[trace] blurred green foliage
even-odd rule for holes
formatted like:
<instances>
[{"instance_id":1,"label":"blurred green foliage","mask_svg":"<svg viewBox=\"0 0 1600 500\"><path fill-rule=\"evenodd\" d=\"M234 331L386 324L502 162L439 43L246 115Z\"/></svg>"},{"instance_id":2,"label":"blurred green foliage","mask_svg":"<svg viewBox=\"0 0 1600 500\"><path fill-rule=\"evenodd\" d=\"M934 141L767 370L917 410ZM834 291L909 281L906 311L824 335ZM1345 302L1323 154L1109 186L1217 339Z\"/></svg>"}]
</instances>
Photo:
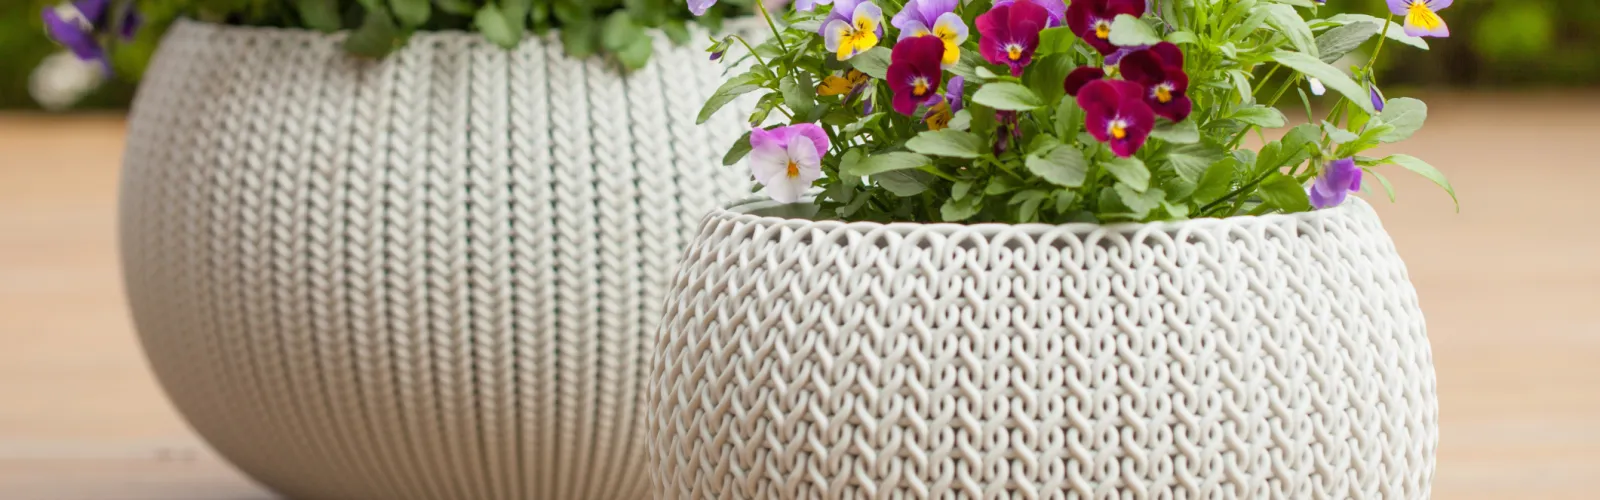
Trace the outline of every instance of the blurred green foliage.
<instances>
[{"instance_id":1,"label":"blurred green foliage","mask_svg":"<svg viewBox=\"0 0 1600 500\"><path fill-rule=\"evenodd\" d=\"M1600 0L1458 0L1441 14L1452 28L1453 38L1431 41L1434 55L1407 49L1387 51L1381 63L1384 84L1475 86L1576 86L1600 83ZM133 44L121 46L113 58L119 77L89 97L78 108L123 107L132 95L133 87L165 24L189 6L193 15L213 15L225 20L240 15L256 20L255 24L301 25L303 20L282 0L142 0L141 6L152 23ZM0 0L0 69L0 109L36 108L27 90L29 73L40 60L58 49L43 34L38 12L55 0ZM642 0L574 0L596 19L583 30L592 49L605 50L607 20L617 6L637 4ZM1385 0L1330 0L1327 8L1339 12L1357 12L1380 16L1388 11ZM422 25L422 29L456 28L471 29L470 21L444 14ZM360 24L360 17L346 15L338 27L353 28ZM435 0L434 4L455 3L480 4L479 0ZM659 25L667 19L647 19L639 24ZM571 15L552 10L552 16ZM680 4L684 0L661 0ZM533 30L550 27L534 25Z\"/></svg>"}]
</instances>

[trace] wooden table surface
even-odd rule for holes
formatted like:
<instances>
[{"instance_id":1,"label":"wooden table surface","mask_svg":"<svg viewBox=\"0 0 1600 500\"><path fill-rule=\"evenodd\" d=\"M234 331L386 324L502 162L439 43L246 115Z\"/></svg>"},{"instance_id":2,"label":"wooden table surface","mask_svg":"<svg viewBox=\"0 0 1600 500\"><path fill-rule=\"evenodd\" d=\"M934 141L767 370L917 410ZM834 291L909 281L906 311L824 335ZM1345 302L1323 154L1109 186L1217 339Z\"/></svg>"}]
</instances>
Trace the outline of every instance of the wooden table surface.
<instances>
[{"instance_id":1,"label":"wooden table surface","mask_svg":"<svg viewBox=\"0 0 1600 500\"><path fill-rule=\"evenodd\" d=\"M1593 209L1600 204L1600 93L1560 92L1520 94L1438 94L1427 96L1434 109L1427 127L1403 148L1450 174L1464 202L1457 214L1446 195L1419 178L1398 171L1391 174L1402 203L1395 206L1370 194L1408 263L1428 318L1439 378L1442 442L1434 491L1438 499L1600 499L1600 493L1600 349L1600 225ZM124 123L119 116L0 115L0 500L77 500L264 499L273 497L212 454L167 403L142 358L121 297L114 233L115 194Z\"/></svg>"}]
</instances>

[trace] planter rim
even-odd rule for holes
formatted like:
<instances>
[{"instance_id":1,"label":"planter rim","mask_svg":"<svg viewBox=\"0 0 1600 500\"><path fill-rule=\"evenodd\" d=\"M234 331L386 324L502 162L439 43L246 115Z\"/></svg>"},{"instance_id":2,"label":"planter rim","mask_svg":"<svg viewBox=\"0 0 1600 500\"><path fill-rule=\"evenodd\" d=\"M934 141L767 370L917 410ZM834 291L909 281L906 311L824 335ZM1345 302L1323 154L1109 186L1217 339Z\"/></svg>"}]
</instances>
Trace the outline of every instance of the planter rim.
<instances>
[{"instance_id":1,"label":"planter rim","mask_svg":"<svg viewBox=\"0 0 1600 500\"><path fill-rule=\"evenodd\" d=\"M1266 224L1292 224L1311 223L1362 216L1375 216L1371 205L1359 197L1350 196L1345 203L1333 208L1290 214L1246 215L1223 218L1207 218L1178 221L1142 222L1122 222L1110 224L1080 223L1055 224L1041 223L1014 224L994 223L971 224L898 222L886 223L865 221L851 222L836 220L822 220L774 215L762 215L754 212L787 206L763 196L751 196L723 205L708 213L705 219L783 227L798 230L813 230L830 231L843 228L865 233L883 231L904 234L919 231L946 233L961 231L974 232L990 236L1004 232L1035 235L1065 232L1076 234L1105 233L1131 234L1142 232L1174 233L1179 231ZM793 207L809 208L816 195L812 193L805 196Z\"/></svg>"},{"instance_id":2,"label":"planter rim","mask_svg":"<svg viewBox=\"0 0 1600 500\"><path fill-rule=\"evenodd\" d=\"M228 24L202 20L186 17L179 17L172 22L174 28L182 26L242 34L247 33L261 33L291 35L343 40L352 30L340 30L328 33L306 28L292 27L255 26ZM418 30L413 33L406 45L442 41L474 40L488 42L479 32L449 29L451 30ZM749 32L753 29L766 29L765 24L757 16L740 16L725 19L721 31L725 33L734 31ZM525 34L522 43L543 40L558 40L560 28L552 28L542 35L530 31ZM689 47L692 43L679 45ZM653 33L660 29L651 29Z\"/></svg>"}]
</instances>

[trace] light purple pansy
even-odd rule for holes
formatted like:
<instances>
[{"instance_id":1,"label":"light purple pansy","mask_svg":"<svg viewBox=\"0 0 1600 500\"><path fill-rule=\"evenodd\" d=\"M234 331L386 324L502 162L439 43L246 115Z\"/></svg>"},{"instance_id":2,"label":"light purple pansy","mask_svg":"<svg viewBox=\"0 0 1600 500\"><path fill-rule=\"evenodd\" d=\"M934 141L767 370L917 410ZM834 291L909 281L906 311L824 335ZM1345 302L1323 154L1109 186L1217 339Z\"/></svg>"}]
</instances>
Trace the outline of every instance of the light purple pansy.
<instances>
[{"instance_id":1,"label":"light purple pansy","mask_svg":"<svg viewBox=\"0 0 1600 500\"><path fill-rule=\"evenodd\" d=\"M755 180L764 186L764 192L773 199L782 203L796 203L811 185L822 176L821 161L831 145L826 133L816 124L801 123L767 130L758 127L752 130L750 141L752 148L749 158L749 166Z\"/></svg>"},{"instance_id":2,"label":"light purple pansy","mask_svg":"<svg viewBox=\"0 0 1600 500\"><path fill-rule=\"evenodd\" d=\"M1318 209L1324 209L1338 206L1344 202L1349 194L1360 190L1363 172L1350 157L1328 162L1308 189L1308 196L1313 206Z\"/></svg>"},{"instance_id":3,"label":"light purple pansy","mask_svg":"<svg viewBox=\"0 0 1600 500\"><path fill-rule=\"evenodd\" d=\"M692 14L699 16L704 15L709 9L711 7L718 3L718 0L687 0L688 7Z\"/></svg>"},{"instance_id":4,"label":"light purple pansy","mask_svg":"<svg viewBox=\"0 0 1600 500\"><path fill-rule=\"evenodd\" d=\"M910 0L901 11L891 19L891 25L902 31L900 38L902 39L914 36L921 36L916 32L931 32L932 27L942 15L955 12L954 11L960 0Z\"/></svg>"},{"instance_id":5,"label":"light purple pansy","mask_svg":"<svg viewBox=\"0 0 1600 500\"><path fill-rule=\"evenodd\" d=\"M965 81L964 77L958 75L953 77L948 83L945 99L950 103L952 113L961 111L964 107L964 103Z\"/></svg>"},{"instance_id":6,"label":"light purple pansy","mask_svg":"<svg viewBox=\"0 0 1600 500\"><path fill-rule=\"evenodd\" d=\"M1404 30L1407 35L1419 37L1449 37L1450 33L1447 25L1437 12L1453 5L1453 0L1386 0L1392 14L1404 17Z\"/></svg>"}]
</instances>

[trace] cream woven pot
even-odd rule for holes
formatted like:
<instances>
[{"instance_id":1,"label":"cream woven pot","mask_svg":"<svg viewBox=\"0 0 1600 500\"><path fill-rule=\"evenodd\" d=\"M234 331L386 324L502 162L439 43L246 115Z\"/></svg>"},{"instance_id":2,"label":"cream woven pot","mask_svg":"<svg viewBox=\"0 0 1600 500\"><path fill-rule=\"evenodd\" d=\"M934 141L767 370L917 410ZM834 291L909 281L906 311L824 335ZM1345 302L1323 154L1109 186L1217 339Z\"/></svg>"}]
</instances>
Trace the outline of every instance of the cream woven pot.
<instances>
[{"instance_id":1,"label":"cream woven pot","mask_svg":"<svg viewBox=\"0 0 1600 500\"><path fill-rule=\"evenodd\" d=\"M1139 225L932 225L823 222L773 216L770 202L743 202L708 215L681 265L667 307L651 378L651 465L657 499L966 498L1419 499L1428 497L1437 442L1435 378L1422 315L1404 266L1371 208L1357 199L1337 209L1301 214Z\"/></svg>"},{"instance_id":2,"label":"cream woven pot","mask_svg":"<svg viewBox=\"0 0 1600 500\"><path fill-rule=\"evenodd\" d=\"M703 127L693 125L700 104L718 84L721 71L697 48L658 43L652 65L623 79L601 62L567 59L556 42L532 38L511 52L464 33L422 33L381 63L347 57L336 37L295 30L252 29L183 22L172 28L147 74L131 119L122 192L122 256L134 319L152 366L174 403L207 441L245 472L288 497L315 499L638 499L647 494L643 426L647 365L671 272L704 212L748 190L739 169L719 167L722 150L746 129L732 112Z\"/></svg>"}]
</instances>

